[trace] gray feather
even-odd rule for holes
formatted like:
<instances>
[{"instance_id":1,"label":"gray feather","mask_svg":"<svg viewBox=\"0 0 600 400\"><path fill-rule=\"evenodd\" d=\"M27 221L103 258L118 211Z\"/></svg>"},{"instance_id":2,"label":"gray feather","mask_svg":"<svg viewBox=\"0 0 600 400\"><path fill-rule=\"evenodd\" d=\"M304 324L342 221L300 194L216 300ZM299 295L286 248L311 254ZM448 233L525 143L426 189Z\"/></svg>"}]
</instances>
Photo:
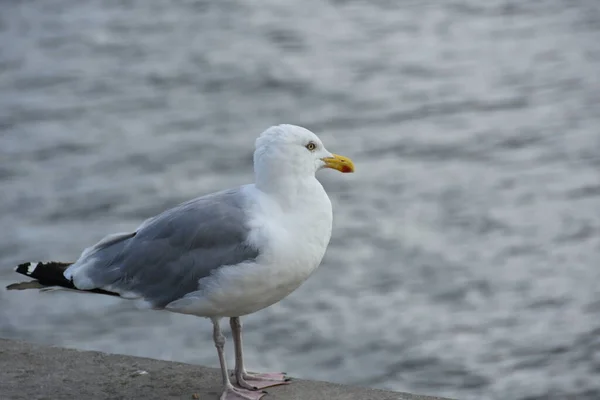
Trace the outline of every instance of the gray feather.
<instances>
[{"instance_id":1,"label":"gray feather","mask_svg":"<svg viewBox=\"0 0 600 400\"><path fill-rule=\"evenodd\" d=\"M162 308L169 303L199 289L199 280L224 265L233 265L256 259L260 251L247 243L249 231L246 223L248 218L243 209L243 198L239 188L193 199L144 222L135 233L113 235L106 238L95 246L85 251L77 264L92 262L90 266L85 268L85 275L93 286L123 293L132 293L147 300L156 308Z\"/></svg>"}]
</instances>

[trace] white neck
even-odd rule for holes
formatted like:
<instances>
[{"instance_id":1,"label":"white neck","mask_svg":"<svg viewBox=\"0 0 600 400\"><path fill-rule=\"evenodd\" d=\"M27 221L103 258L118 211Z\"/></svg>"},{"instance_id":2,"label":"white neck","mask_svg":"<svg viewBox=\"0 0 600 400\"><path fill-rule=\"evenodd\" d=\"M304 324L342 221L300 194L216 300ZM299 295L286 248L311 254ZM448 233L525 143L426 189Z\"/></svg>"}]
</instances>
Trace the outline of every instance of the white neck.
<instances>
[{"instance_id":1,"label":"white neck","mask_svg":"<svg viewBox=\"0 0 600 400\"><path fill-rule=\"evenodd\" d=\"M315 190L324 192L322 186L314 175L292 176L285 174L280 174L276 171L272 172L266 169L256 170L255 177L255 187L265 193L278 202L280 206L284 209L295 206L299 203L305 203L307 199L315 195Z\"/></svg>"}]
</instances>

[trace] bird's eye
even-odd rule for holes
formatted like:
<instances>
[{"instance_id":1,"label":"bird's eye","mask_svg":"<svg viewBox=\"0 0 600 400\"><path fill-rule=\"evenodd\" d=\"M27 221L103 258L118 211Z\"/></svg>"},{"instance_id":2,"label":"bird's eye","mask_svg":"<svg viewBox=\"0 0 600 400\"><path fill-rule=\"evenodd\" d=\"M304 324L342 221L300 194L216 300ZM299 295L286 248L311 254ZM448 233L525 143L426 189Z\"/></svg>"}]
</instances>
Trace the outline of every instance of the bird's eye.
<instances>
[{"instance_id":1,"label":"bird's eye","mask_svg":"<svg viewBox=\"0 0 600 400\"><path fill-rule=\"evenodd\" d=\"M317 146L316 145L314 142L309 142L306 146L306 147L309 151L313 151L315 150Z\"/></svg>"}]
</instances>

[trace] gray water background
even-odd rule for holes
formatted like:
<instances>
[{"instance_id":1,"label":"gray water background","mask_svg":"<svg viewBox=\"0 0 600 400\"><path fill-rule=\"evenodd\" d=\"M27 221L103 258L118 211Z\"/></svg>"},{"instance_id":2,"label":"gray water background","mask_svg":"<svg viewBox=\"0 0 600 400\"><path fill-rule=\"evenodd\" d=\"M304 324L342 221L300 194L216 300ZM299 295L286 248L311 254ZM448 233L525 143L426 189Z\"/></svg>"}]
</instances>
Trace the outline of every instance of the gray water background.
<instances>
[{"instance_id":1,"label":"gray water background","mask_svg":"<svg viewBox=\"0 0 600 400\"><path fill-rule=\"evenodd\" d=\"M162 312L135 310L130 302L99 296L63 293L5 292L4 285L20 280L11 267L28 260L74 260L82 249L109 233L133 229L144 219L191 197L252 181L251 155L254 138L269 125L283 122L301 124L320 134L330 150L353 157L358 171L352 176L325 171L319 175L333 201L335 216L333 239L320 269L304 286L280 303L245 319L247 360L253 369L287 371L294 376L468 399L600 399L600 1L583 1L342 1L262 2L137 0L92 2L64 1L1 1L0 8L0 331L1 337L218 366L208 320Z\"/></svg>"}]
</instances>

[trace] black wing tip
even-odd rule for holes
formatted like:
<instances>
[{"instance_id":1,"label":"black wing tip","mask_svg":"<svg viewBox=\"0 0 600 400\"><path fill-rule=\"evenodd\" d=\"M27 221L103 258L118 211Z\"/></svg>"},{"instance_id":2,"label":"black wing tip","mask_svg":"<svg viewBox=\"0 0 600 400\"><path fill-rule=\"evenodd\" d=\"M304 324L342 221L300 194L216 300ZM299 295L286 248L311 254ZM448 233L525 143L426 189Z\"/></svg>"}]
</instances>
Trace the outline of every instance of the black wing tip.
<instances>
[{"instance_id":1,"label":"black wing tip","mask_svg":"<svg viewBox=\"0 0 600 400\"><path fill-rule=\"evenodd\" d=\"M27 262L25 263L20 264L15 268L15 272L28 276L32 276L31 275L35 270L39 264L42 264L39 262Z\"/></svg>"},{"instance_id":2,"label":"black wing tip","mask_svg":"<svg viewBox=\"0 0 600 400\"><path fill-rule=\"evenodd\" d=\"M15 268L15 272L19 273L26 276L31 277L35 279L42 279L49 276L62 276L62 274L67 267L73 263L57 262L53 261L47 262L42 262L38 261L36 262L27 262L20 264Z\"/></svg>"},{"instance_id":3,"label":"black wing tip","mask_svg":"<svg viewBox=\"0 0 600 400\"><path fill-rule=\"evenodd\" d=\"M19 290L35 288L42 288L52 286L58 286L70 289L79 290L74 286L73 282L65 278L63 272L73 263L49 261L51 262L26 262L18 265L15 269L16 272L37 280L35 281L16 283L8 286L7 289L12 290ZM115 296L121 296L117 293L97 288L89 290L80 290L83 292L89 292Z\"/></svg>"}]
</instances>

